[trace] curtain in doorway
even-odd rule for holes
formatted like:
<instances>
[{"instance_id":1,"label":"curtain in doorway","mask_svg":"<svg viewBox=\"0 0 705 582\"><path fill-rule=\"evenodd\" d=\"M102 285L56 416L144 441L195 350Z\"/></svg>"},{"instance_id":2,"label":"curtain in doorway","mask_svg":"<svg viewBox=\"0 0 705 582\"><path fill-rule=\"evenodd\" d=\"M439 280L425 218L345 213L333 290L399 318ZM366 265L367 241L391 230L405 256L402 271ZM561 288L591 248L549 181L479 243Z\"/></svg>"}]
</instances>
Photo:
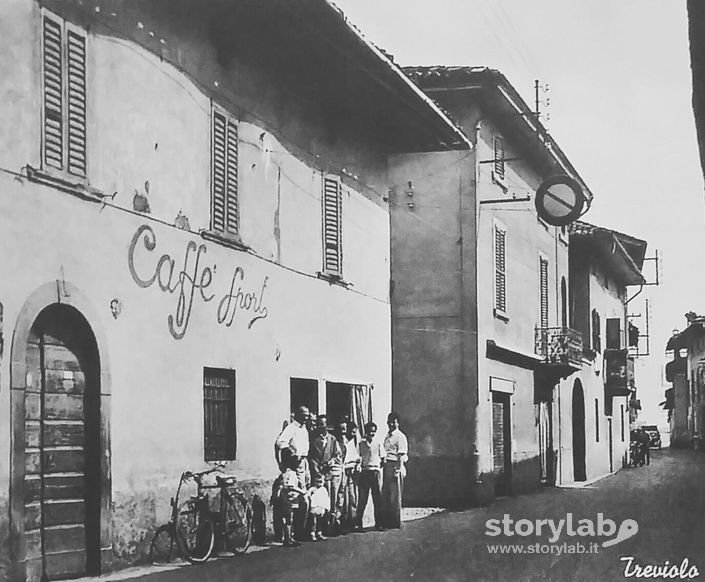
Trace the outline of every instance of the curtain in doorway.
<instances>
[{"instance_id":1,"label":"curtain in doorway","mask_svg":"<svg viewBox=\"0 0 705 582\"><path fill-rule=\"evenodd\" d=\"M372 400L371 396L373 385L352 385L352 392L350 418L357 424L359 434L364 435L364 426L372 420Z\"/></svg>"}]
</instances>

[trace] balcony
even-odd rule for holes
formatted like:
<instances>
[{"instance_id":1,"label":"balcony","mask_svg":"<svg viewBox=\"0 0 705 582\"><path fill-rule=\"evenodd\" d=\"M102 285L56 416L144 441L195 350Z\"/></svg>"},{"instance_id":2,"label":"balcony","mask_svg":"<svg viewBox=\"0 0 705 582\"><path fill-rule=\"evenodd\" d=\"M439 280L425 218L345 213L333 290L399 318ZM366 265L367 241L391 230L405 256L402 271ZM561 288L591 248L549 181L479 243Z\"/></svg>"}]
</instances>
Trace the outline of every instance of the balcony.
<instances>
[{"instance_id":1,"label":"balcony","mask_svg":"<svg viewBox=\"0 0 705 582\"><path fill-rule=\"evenodd\" d=\"M543 358L543 365L555 368L561 375L566 377L581 368L583 351L582 334L575 330L565 327L535 328L535 352Z\"/></svg>"}]
</instances>

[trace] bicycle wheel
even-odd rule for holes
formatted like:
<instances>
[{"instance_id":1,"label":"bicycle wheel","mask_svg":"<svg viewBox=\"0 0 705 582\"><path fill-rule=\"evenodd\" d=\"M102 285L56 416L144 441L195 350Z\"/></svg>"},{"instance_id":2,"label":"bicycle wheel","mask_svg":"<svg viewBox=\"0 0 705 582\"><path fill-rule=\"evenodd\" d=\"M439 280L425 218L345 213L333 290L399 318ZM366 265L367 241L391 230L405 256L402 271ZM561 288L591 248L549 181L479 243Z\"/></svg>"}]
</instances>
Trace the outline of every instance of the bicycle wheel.
<instances>
[{"instance_id":1,"label":"bicycle wheel","mask_svg":"<svg viewBox=\"0 0 705 582\"><path fill-rule=\"evenodd\" d=\"M166 524L159 527L154 534L150 547L150 561L155 564L166 564L174 560L179 554L179 548L175 536L175 532L173 524Z\"/></svg>"},{"instance_id":2,"label":"bicycle wheel","mask_svg":"<svg viewBox=\"0 0 705 582\"><path fill-rule=\"evenodd\" d=\"M236 553L244 553L250 545L252 537L252 511L247 499L238 495L225 499L223 536L226 550Z\"/></svg>"},{"instance_id":3,"label":"bicycle wheel","mask_svg":"<svg viewBox=\"0 0 705 582\"><path fill-rule=\"evenodd\" d=\"M213 522L211 518L204 515L199 509L196 501L191 499L184 502L179 508L177 518L176 530L182 553L187 560L192 563L203 563L211 556L214 546L215 535Z\"/></svg>"}]
</instances>

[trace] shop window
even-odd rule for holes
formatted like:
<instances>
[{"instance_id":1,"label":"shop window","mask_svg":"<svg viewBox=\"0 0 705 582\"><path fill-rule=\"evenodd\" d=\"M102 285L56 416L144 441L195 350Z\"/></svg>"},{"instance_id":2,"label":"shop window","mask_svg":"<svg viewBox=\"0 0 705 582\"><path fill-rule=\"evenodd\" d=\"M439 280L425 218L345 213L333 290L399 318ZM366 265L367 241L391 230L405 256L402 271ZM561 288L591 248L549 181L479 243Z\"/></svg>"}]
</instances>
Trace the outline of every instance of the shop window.
<instances>
[{"instance_id":1,"label":"shop window","mask_svg":"<svg viewBox=\"0 0 705 582\"><path fill-rule=\"evenodd\" d=\"M235 370L215 368L204 368L203 377L204 427L204 460L210 461L234 460L236 456L236 418L235 413L236 377Z\"/></svg>"},{"instance_id":2,"label":"shop window","mask_svg":"<svg viewBox=\"0 0 705 582\"><path fill-rule=\"evenodd\" d=\"M86 123L87 99L86 64L86 35L84 31L62 20L48 12L44 11L42 18L42 39L41 50L42 72L42 167L66 172L72 176L85 178L87 165Z\"/></svg>"}]
</instances>

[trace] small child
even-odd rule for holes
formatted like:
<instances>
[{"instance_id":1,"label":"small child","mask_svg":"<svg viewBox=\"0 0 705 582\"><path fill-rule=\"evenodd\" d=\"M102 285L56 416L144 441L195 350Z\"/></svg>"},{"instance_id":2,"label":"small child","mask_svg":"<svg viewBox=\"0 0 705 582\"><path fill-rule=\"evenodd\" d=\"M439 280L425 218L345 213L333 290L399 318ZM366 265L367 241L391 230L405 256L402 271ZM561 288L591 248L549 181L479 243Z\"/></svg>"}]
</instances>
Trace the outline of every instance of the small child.
<instances>
[{"instance_id":1,"label":"small child","mask_svg":"<svg viewBox=\"0 0 705 582\"><path fill-rule=\"evenodd\" d=\"M283 455L282 462L285 468L281 475L281 485L278 494L279 514L283 522L284 546L297 546L301 545L293 538L292 532L294 513L304 508L305 501L304 496L306 492L299 487L299 479L296 471L299 465L299 458L294 455Z\"/></svg>"},{"instance_id":2,"label":"small child","mask_svg":"<svg viewBox=\"0 0 705 582\"><path fill-rule=\"evenodd\" d=\"M329 510L330 506L330 499L328 491L324 483L324 479L323 475L319 474L314 477L313 485L307 493L309 505L309 513L311 522L310 531L310 537L312 541L318 541L326 539L321 532L321 527L325 521L325 517Z\"/></svg>"}]
</instances>

